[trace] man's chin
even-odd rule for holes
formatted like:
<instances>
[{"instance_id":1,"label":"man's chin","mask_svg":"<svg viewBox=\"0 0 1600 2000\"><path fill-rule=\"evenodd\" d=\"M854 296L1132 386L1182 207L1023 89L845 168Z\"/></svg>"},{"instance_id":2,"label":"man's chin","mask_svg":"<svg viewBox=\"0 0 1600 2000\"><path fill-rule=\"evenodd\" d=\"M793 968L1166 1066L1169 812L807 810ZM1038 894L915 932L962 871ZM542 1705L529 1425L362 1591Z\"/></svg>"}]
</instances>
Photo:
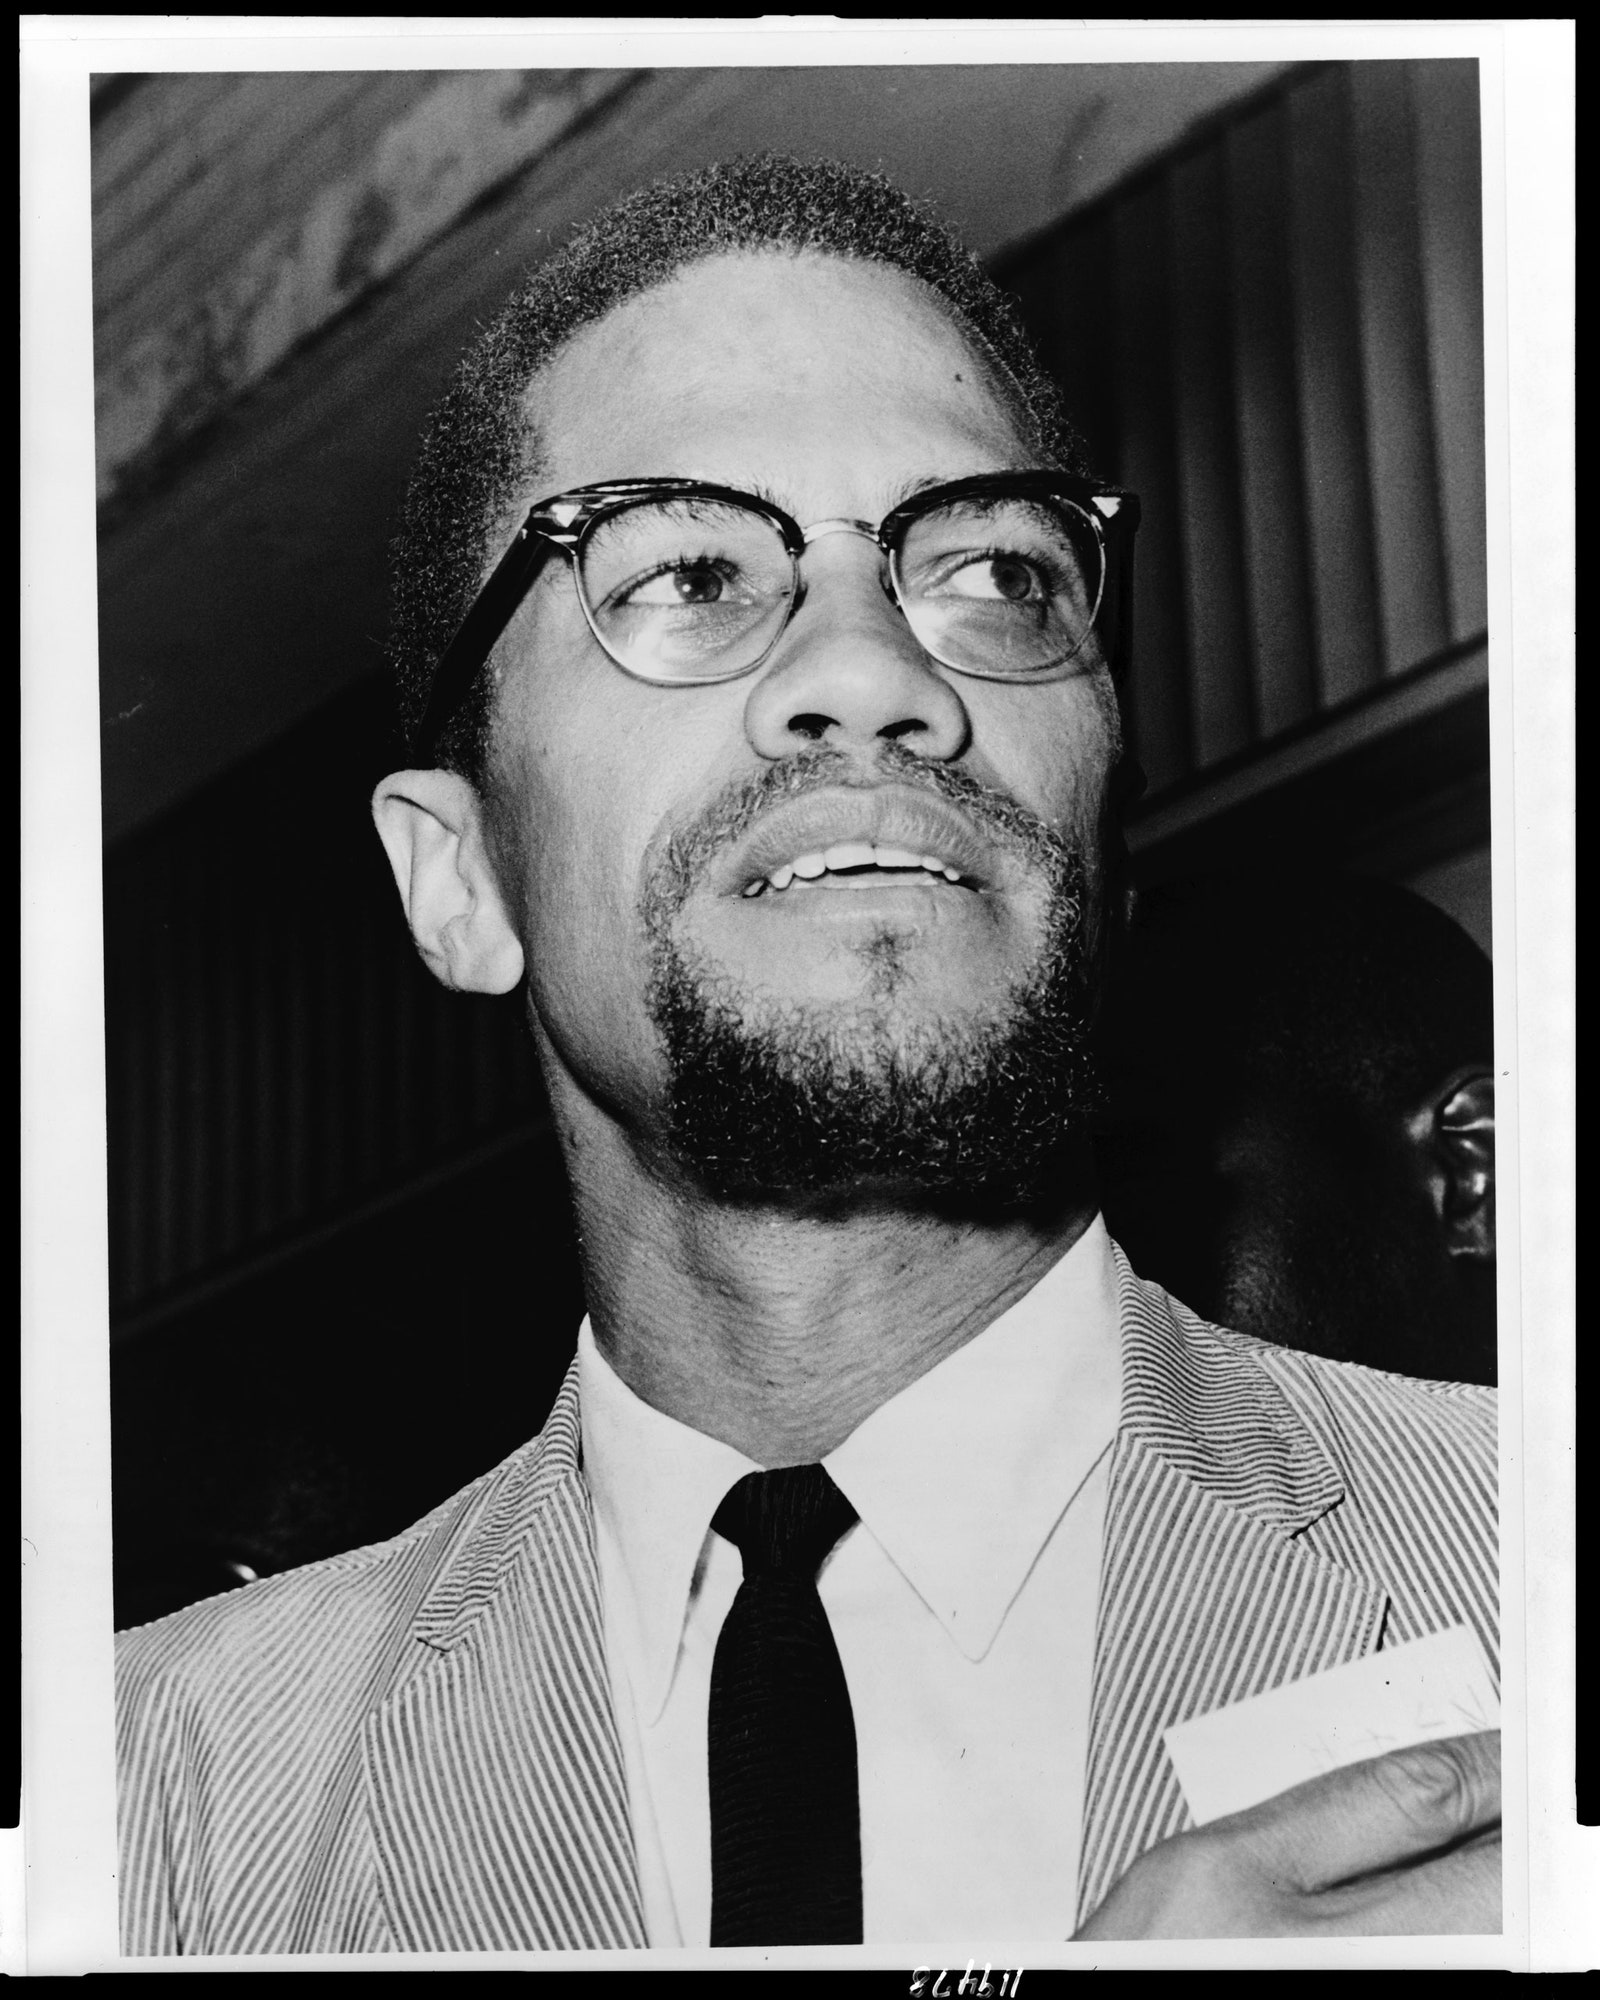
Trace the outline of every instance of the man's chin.
<instances>
[{"instance_id":1,"label":"man's chin","mask_svg":"<svg viewBox=\"0 0 1600 2000\"><path fill-rule=\"evenodd\" d=\"M709 1195L734 1201L801 1201L820 1211L847 1200L851 1208L913 1201L978 1208L1032 1206L1046 1195L1097 1097L1082 1008L1072 980L1012 992L1003 1007L945 1014L908 993L841 1006L781 1006L743 994L724 976L671 950L657 968L651 1006L671 1064L668 1136L674 1155Z\"/></svg>"}]
</instances>

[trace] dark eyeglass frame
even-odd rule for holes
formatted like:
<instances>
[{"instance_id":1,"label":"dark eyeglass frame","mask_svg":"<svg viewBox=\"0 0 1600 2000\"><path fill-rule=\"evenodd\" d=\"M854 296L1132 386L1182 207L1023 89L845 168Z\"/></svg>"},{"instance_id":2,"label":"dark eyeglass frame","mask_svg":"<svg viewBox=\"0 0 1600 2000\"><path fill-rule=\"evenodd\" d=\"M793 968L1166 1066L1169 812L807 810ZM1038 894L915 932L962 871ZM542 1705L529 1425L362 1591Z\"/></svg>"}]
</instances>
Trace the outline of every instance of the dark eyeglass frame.
<instances>
[{"instance_id":1,"label":"dark eyeglass frame","mask_svg":"<svg viewBox=\"0 0 1600 2000\"><path fill-rule=\"evenodd\" d=\"M742 490L692 479L665 477L600 482L549 496L531 507L511 544L479 592L436 666L428 704L415 738L415 754L420 758L433 750L552 553L566 556L586 621L594 626L581 584L578 559L588 533L618 512L654 499L690 498L736 505L771 520L795 564L819 531L851 531L875 541L887 560L899 603L894 557L906 532L920 516L958 500L1007 497L1068 500L1088 518L1101 545L1100 591L1080 648L1099 624L1109 601L1113 645L1107 664L1118 679L1127 654L1131 608L1132 547L1141 509L1136 495L1067 474L1031 469L969 477L926 489L889 511L878 524L843 519L818 521L805 529L776 504ZM803 590L796 590L783 624L759 658L723 676L649 682L663 686L704 686L754 673L769 655L802 603ZM978 670L940 661L957 672L1019 683L1026 676L984 675ZM605 649L620 672L632 672Z\"/></svg>"}]
</instances>

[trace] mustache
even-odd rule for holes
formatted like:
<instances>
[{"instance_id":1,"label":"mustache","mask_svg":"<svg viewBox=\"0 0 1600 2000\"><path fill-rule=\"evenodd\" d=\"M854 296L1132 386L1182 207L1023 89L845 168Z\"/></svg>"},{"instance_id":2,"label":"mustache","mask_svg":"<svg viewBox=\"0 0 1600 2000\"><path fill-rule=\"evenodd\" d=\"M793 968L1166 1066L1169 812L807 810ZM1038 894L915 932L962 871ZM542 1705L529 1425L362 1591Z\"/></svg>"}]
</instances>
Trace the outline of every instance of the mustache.
<instances>
[{"instance_id":1,"label":"mustache","mask_svg":"<svg viewBox=\"0 0 1600 2000\"><path fill-rule=\"evenodd\" d=\"M860 788L890 782L933 793L966 814L995 844L1012 850L1059 888L1074 879L1079 863L1073 848L1049 823L1007 794L945 764L933 762L893 741L885 743L872 766L831 746L818 746L772 764L750 777L731 783L682 826L674 829L649 874L644 897L645 912L652 931L669 921L688 899L715 858L740 839L776 804L842 783Z\"/></svg>"}]
</instances>

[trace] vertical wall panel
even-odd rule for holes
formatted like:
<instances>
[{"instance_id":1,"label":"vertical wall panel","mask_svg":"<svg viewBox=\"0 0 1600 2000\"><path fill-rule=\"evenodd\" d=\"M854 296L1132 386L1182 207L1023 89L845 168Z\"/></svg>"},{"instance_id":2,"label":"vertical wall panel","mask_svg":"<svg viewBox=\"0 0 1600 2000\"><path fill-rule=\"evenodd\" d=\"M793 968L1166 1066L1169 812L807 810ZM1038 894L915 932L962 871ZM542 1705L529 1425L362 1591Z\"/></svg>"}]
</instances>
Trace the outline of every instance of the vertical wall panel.
<instances>
[{"instance_id":1,"label":"vertical wall panel","mask_svg":"<svg viewBox=\"0 0 1600 2000\"><path fill-rule=\"evenodd\" d=\"M1407 68L1416 143L1427 339L1444 534L1450 634L1455 641L1475 637L1487 624L1481 185L1478 64L1474 61L1412 62Z\"/></svg>"},{"instance_id":2,"label":"vertical wall panel","mask_svg":"<svg viewBox=\"0 0 1600 2000\"><path fill-rule=\"evenodd\" d=\"M1190 695L1197 763L1209 765L1247 746L1255 735L1250 644L1244 589L1244 540L1231 357L1232 341L1223 163L1219 150L1211 146L1185 157L1171 175L1171 238L1174 354L1185 601L1189 628Z\"/></svg>"},{"instance_id":3,"label":"vertical wall panel","mask_svg":"<svg viewBox=\"0 0 1600 2000\"><path fill-rule=\"evenodd\" d=\"M220 1180L217 1239L209 1249L210 1259L225 1258L237 1252L249 1234L245 1181L240 1169L250 1123L246 1097L249 1075L248 1030L243 955L245 928L236 883L229 883L217 900L216 920L217 993L221 1022L219 1066L212 1103L217 1126L217 1169Z\"/></svg>"},{"instance_id":4,"label":"vertical wall panel","mask_svg":"<svg viewBox=\"0 0 1600 2000\"><path fill-rule=\"evenodd\" d=\"M466 1126L469 1131L480 1131L492 1127L507 1102L508 1064L500 1044L487 1037L478 1037L469 1042L464 1051L466 1074L465 1082Z\"/></svg>"},{"instance_id":5,"label":"vertical wall panel","mask_svg":"<svg viewBox=\"0 0 1600 2000\"><path fill-rule=\"evenodd\" d=\"M380 996L380 1007L386 1003L393 1005L395 1030L391 1051L393 1085L385 1097L386 1152L405 1168L417 1154L421 1131L429 1125L432 1116L431 1083L423 1062L424 1028L420 1018L424 996L416 978L394 978L390 990Z\"/></svg>"},{"instance_id":6,"label":"vertical wall panel","mask_svg":"<svg viewBox=\"0 0 1600 2000\"><path fill-rule=\"evenodd\" d=\"M1055 253L1028 259L1011 273L1009 284L1018 299L1042 363L1061 386L1065 405L1082 439L1088 460L1096 475L1109 478L1118 456L1116 393L1119 318L1107 309L1116 282L1113 217L1103 205L1059 242Z\"/></svg>"},{"instance_id":7,"label":"vertical wall panel","mask_svg":"<svg viewBox=\"0 0 1600 2000\"><path fill-rule=\"evenodd\" d=\"M341 953L339 932L330 930L328 945L328 981L323 1003L326 1016L325 1032L333 1074L329 1085L336 1093L342 1115L337 1120L337 1144L330 1163L327 1198L334 1199L337 1190L362 1184L361 1133L372 1117L373 1099L365 1048L370 1038L370 1026L364 1009L360 967L371 955L368 912L352 897L347 899L341 929L355 934L355 951Z\"/></svg>"},{"instance_id":8,"label":"vertical wall panel","mask_svg":"<svg viewBox=\"0 0 1600 2000\"><path fill-rule=\"evenodd\" d=\"M393 983L373 931L373 917L365 917L361 928L359 963L346 976L353 999L353 1021L347 1025L346 1033L356 1030L361 1088L354 1185L361 1187L375 1186L381 1174L386 1129L391 1122L386 1112L392 1093L384 1086L393 1069L395 1005L387 988ZM375 895L372 906L374 913L378 907Z\"/></svg>"},{"instance_id":9,"label":"vertical wall panel","mask_svg":"<svg viewBox=\"0 0 1600 2000\"><path fill-rule=\"evenodd\" d=\"M217 1164L208 1141L211 1112L209 1100L215 1038L215 1009L209 1002L206 956L195 926L181 926L174 940L175 988L183 1027L182 1076L177 1127L175 1257L178 1268L195 1268L215 1236L211 1208ZM202 848L192 846L180 855L181 892L186 899L210 899L208 856Z\"/></svg>"},{"instance_id":10,"label":"vertical wall panel","mask_svg":"<svg viewBox=\"0 0 1600 2000\"><path fill-rule=\"evenodd\" d=\"M152 1233L148 1212L154 1192L148 1148L153 1123L149 998L138 982L135 942L147 926L148 873L107 870L105 952L107 1051L107 1186L111 1223L109 1239L109 1275L112 1298L137 1295L148 1289L147 1262Z\"/></svg>"},{"instance_id":11,"label":"vertical wall panel","mask_svg":"<svg viewBox=\"0 0 1600 2000\"><path fill-rule=\"evenodd\" d=\"M1110 474L1143 495L1130 729L1156 792L1360 694L1483 629L1481 270L1474 65L1424 62L1327 66L1289 80L1001 269L1093 438L1111 440ZM1084 311L1105 241L1112 247L1106 312ZM1081 364L1095 340L1109 346L1104 369ZM1110 404L1083 391L1104 374L1114 388Z\"/></svg>"},{"instance_id":12,"label":"vertical wall panel","mask_svg":"<svg viewBox=\"0 0 1600 2000\"><path fill-rule=\"evenodd\" d=\"M166 850L157 873L156 908L162 913L153 928L153 957L157 979L153 1115L152 1182L155 1198L153 1276L158 1286L167 1284L177 1267L178 1204L182 1197L177 1140L177 1128L184 1077L179 1043L182 1032L174 964L175 912L181 904L177 849Z\"/></svg>"},{"instance_id":13,"label":"vertical wall panel","mask_svg":"<svg viewBox=\"0 0 1600 2000\"><path fill-rule=\"evenodd\" d=\"M1280 99L1234 124L1224 137L1234 338L1233 361L1238 427L1245 580L1255 677L1255 716L1262 735L1273 735L1310 715L1315 701L1314 646L1294 362L1293 319L1286 277L1289 265L1285 117Z\"/></svg>"},{"instance_id":14,"label":"vertical wall panel","mask_svg":"<svg viewBox=\"0 0 1600 2000\"><path fill-rule=\"evenodd\" d=\"M1320 704L1331 707L1374 684L1382 670L1376 560L1367 463L1355 282L1355 226L1350 159L1348 96L1344 72L1333 70L1288 93L1290 290L1294 313L1303 472Z\"/></svg>"},{"instance_id":15,"label":"vertical wall panel","mask_svg":"<svg viewBox=\"0 0 1600 2000\"><path fill-rule=\"evenodd\" d=\"M1144 506L1135 562L1134 653L1127 703L1132 741L1152 790L1158 791L1186 776L1193 765L1186 634L1181 595L1172 585L1180 572L1179 497L1173 405L1165 182L1155 179L1113 209L1114 315L1119 335L1116 380L1119 405L1117 479L1139 492Z\"/></svg>"},{"instance_id":16,"label":"vertical wall panel","mask_svg":"<svg viewBox=\"0 0 1600 2000\"><path fill-rule=\"evenodd\" d=\"M444 1136L446 1144L453 1147L466 1139L472 1127L472 1112L470 1048L453 1021L441 1011L437 1017L436 1064L441 1086L442 1100L437 1128Z\"/></svg>"},{"instance_id":17,"label":"vertical wall panel","mask_svg":"<svg viewBox=\"0 0 1600 2000\"><path fill-rule=\"evenodd\" d=\"M1386 673L1403 672L1446 644L1449 637L1422 283L1422 264L1407 65L1372 61L1351 66L1350 78L1357 227L1357 278L1370 471Z\"/></svg>"},{"instance_id":18,"label":"vertical wall panel","mask_svg":"<svg viewBox=\"0 0 1600 2000\"><path fill-rule=\"evenodd\" d=\"M340 928L333 911L320 903L312 913L311 946L315 969L312 991L313 1016L310 1057L314 1092L323 1110L317 1121L318 1141L313 1153L312 1204L314 1212L323 1213L351 1181L349 1140L353 1113L358 1107L358 1073L348 1061L345 1043L345 1018L351 1004L339 974ZM343 920L353 922L353 910Z\"/></svg>"},{"instance_id":19,"label":"vertical wall panel","mask_svg":"<svg viewBox=\"0 0 1600 2000\"><path fill-rule=\"evenodd\" d=\"M268 884L262 884L252 951L257 985L251 1025L252 1046L256 1054L254 1118L259 1136L256 1152L258 1228L267 1237L277 1233L285 1219L285 1186L287 1179L287 1150L283 1116L289 1065L284 1030L283 974L289 939L281 895L273 895Z\"/></svg>"},{"instance_id":20,"label":"vertical wall panel","mask_svg":"<svg viewBox=\"0 0 1600 2000\"><path fill-rule=\"evenodd\" d=\"M282 960L282 996L285 1067L282 1098L284 1159L283 1214L285 1225L297 1223L309 1214L312 1141L310 1118L312 1113L311 1082L315 1061L310 1035L309 985L315 970L308 951L309 938L303 903L292 897L285 912L289 947Z\"/></svg>"}]
</instances>

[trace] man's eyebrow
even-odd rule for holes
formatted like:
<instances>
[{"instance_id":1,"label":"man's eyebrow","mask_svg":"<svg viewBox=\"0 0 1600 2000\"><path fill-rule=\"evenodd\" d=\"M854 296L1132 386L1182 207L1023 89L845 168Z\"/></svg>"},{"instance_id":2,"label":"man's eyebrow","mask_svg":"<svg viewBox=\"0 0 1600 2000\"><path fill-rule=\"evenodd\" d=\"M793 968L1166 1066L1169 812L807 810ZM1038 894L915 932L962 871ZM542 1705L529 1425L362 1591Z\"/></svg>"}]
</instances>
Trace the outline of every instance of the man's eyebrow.
<instances>
[{"instance_id":1,"label":"man's eyebrow","mask_svg":"<svg viewBox=\"0 0 1600 2000\"><path fill-rule=\"evenodd\" d=\"M893 492L887 512L905 504L911 500L948 482L945 478L928 475L904 483Z\"/></svg>"},{"instance_id":2,"label":"man's eyebrow","mask_svg":"<svg viewBox=\"0 0 1600 2000\"><path fill-rule=\"evenodd\" d=\"M745 490L758 499L786 514L791 511L786 502L764 481L753 481Z\"/></svg>"}]
</instances>

